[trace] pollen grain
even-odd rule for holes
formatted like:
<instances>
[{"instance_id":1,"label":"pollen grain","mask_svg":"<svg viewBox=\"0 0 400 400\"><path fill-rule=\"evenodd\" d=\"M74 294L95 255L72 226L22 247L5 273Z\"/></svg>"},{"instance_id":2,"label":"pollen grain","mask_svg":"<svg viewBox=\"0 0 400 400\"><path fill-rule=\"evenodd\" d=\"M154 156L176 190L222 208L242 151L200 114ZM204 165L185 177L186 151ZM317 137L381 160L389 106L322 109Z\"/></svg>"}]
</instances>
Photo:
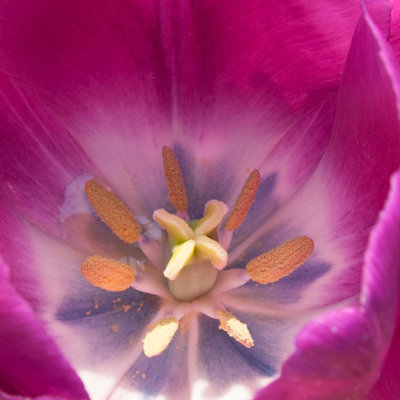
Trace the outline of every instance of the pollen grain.
<instances>
[{"instance_id":1,"label":"pollen grain","mask_svg":"<svg viewBox=\"0 0 400 400\"><path fill-rule=\"evenodd\" d=\"M178 211L185 212L188 207L188 203L187 194L183 178L178 161L175 155L171 149L167 146L163 146L162 153L164 169L164 173L166 178L168 190L168 196L170 200L173 205Z\"/></svg>"},{"instance_id":2,"label":"pollen grain","mask_svg":"<svg viewBox=\"0 0 400 400\"><path fill-rule=\"evenodd\" d=\"M113 232L117 236L126 243L131 244L138 240L141 229L134 216L124 203L110 191L98 182L94 180L90 180L86 182L85 189L85 193L87 198L95 212L101 219Z\"/></svg>"},{"instance_id":3,"label":"pollen grain","mask_svg":"<svg viewBox=\"0 0 400 400\"><path fill-rule=\"evenodd\" d=\"M135 275L132 267L117 260L105 258L99 255L95 255L88 258L81 266L81 274L93 285L112 292L123 291L129 288L135 279Z\"/></svg>"},{"instance_id":4,"label":"pollen grain","mask_svg":"<svg viewBox=\"0 0 400 400\"><path fill-rule=\"evenodd\" d=\"M158 355L165 351L171 342L178 328L179 324L178 320L173 317L168 317L161 320L154 325L148 332L143 340L143 349L146 356L150 358Z\"/></svg>"},{"instance_id":5,"label":"pollen grain","mask_svg":"<svg viewBox=\"0 0 400 400\"><path fill-rule=\"evenodd\" d=\"M228 333L229 336L233 338L244 346L250 348L254 346L254 342L252 337L247 327L247 324L243 323L232 314L222 309L217 311L217 318L219 319L220 323L219 329L221 329Z\"/></svg>"},{"instance_id":6,"label":"pollen grain","mask_svg":"<svg viewBox=\"0 0 400 400\"><path fill-rule=\"evenodd\" d=\"M300 236L285 242L279 246L253 259L246 264L246 269L252 280L259 283L264 284L276 282L290 274L303 264L312 254L314 246L313 240L305 236Z\"/></svg>"},{"instance_id":7,"label":"pollen grain","mask_svg":"<svg viewBox=\"0 0 400 400\"><path fill-rule=\"evenodd\" d=\"M225 224L225 230L232 231L238 228L243 222L247 215L249 211L251 206L255 200L255 196L260 182L260 174L258 170L254 169L251 173L247 179L229 216Z\"/></svg>"}]
</instances>

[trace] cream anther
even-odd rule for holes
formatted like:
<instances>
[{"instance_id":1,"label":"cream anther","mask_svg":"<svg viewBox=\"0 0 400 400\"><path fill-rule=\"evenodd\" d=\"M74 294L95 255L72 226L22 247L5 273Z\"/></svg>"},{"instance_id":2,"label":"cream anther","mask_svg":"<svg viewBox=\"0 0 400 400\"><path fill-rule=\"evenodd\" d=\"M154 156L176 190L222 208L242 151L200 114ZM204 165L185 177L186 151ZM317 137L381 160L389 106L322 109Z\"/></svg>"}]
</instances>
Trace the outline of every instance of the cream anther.
<instances>
[{"instance_id":1,"label":"cream anther","mask_svg":"<svg viewBox=\"0 0 400 400\"><path fill-rule=\"evenodd\" d=\"M233 338L244 346L248 348L253 347L254 343L253 339L247 327L247 324L243 323L232 314L222 309L217 311L217 318L219 319L220 323L219 329L221 329L228 333L229 336Z\"/></svg>"},{"instance_id":2,"label":"cream anther","mask_svg":"<svg viewBox=\"0 0 400 400\"><path fill-rule=\"evenodd\" d=\"M172 317L168 317L156 323L148 332L143 340L143 347L144 353L148 358L153 357L158 355L165 351L172 340L178 328L179 324L178 320Z\"/></svg>"}]
</instances>

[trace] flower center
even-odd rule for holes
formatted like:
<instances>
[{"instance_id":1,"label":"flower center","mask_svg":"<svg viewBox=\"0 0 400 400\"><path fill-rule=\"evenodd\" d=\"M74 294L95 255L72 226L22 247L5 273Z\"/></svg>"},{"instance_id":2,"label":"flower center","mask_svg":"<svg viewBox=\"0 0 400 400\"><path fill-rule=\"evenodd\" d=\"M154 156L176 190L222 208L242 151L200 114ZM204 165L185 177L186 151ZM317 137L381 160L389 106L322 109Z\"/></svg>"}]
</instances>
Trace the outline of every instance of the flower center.
<instances>
[{"instance_id":1,"label":"flower center","mask_svg":"<svg viewBox=\"0 0 400 400\"><path fill-rule=\"evenodd\" d=\"M191 301L209 291L214 284L217 277L217 271L226 266L228 257L226 250L213 237L217 236L216 229L225 215L228 209L223 202L212 200L206 204L203 218L187 222L182 218L163 209L156 210L153 214L153 218L162 228L166 230L171 248L172 255L163 273L168 280L168 286L173 296L178 300Z\"/></svg>"},{"instance_id":2,"label":"flower center","mask_svg":"<svg viewBox=\"0 0 400 400\"><path fill-rule=\"evenodd\" d=\"M162 154L169 199L177 211L174 215L163 209L157 209L153 214L153 218L162 229L167 232L170 258L160 271L157 267L161 261L154 250L160 243L155 243L148 237L126 205L113 193L95 180L89 180L85 186L86 196L95 212L118 238L131 245L138 245L150 262L133 266L97 255L89 257L81 266L82 275L93 285L108 291L123 291L131 288L163 297L166 305L164 317L148 329L143 339L143 351L148 358L162 353L168 346L178 330L179 320L188 313L192 313L192 304L197 304L193 309L219 320L221 329L245 347L252 347L254 342L247 325L226 310L219 294L232 288L241 286L250 279L260 284L273 283L290 274L304 263L312 254L314 245L313 241L304 235L288 240L281 245L248 261L245 270L222 271L228 264L228 250L233 231L243 223L253 202L260 182L259 170L252 171L245 183L230 214L222 224L228 209L226 204L217 200L207 201L202 218L190 220L187 213L188 203L187 194L177 158L169 147L164 146ZM207 299L207 309L201 310L202 300ZM190 306L177 307L176 303Z\"/></svg>"}]
</instances>

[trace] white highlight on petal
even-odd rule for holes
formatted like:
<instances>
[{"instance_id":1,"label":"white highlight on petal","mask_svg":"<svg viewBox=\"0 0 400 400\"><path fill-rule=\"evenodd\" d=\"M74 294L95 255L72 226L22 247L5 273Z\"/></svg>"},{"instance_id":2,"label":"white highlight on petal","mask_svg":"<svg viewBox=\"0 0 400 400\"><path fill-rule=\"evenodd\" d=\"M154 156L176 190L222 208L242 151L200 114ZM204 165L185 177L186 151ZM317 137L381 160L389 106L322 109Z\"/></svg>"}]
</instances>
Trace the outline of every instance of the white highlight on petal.
<instances>
[{"instance_id":1,"label":"white highlight on petal","mask_svg":"<svg viewBox=\"0 0 400 400\"><path fill-rule=\"evenodd\" d=\"M213 400L231 400L235 399L246 400L250 400L254 398L252 391L247 387L243 385L237 385L233 386L226 392L221 396L217 397L213 397ZM192 400L209 400L210 396L209 391L210 383L203 379L199 379L194 383L192 391Z\"/></svg>"},{"instance_id":2,"label":"white highlight on petal","mask_svg":"<svg viewBox=\"0 0 400 400\"><path fill-rule=\"evenodd\" d=\"M74 356L70 361L72 365L77 371L79 376L82 380L89 395L91 400L109 400L113 395L116 388L117 388L121 378L137 361L143 354L143 350L142 341L146 333L146 330L141 335L137 337L131 349L122 353L117 351L115 356L106 358L106 362L95 364L89 372L86 368L87 362L94 356L87 351L84 342L80 348L73 347L72 343L62 343L60 348L64 349L69 346L70 348L69 354ZM149 323L152 325L165 315L165 309L160 309ZM70 332L69 336L72 336L73 328L66 328L64 324L61 328L66 330L65 333ZM82 363L86 367L81 367ZM64 338L68 336L62 335Z\"/></svg>"},{"instance_id":3,"label":"white highlight on petal","mask_svg":"<svg viewBox=\"0 0 400 400\"><path fill-rule=\"evenodd\" d=\"M118 386L114 392L113 392L111 397L107 400L120 400L135 399L140 400L138 399L143 399L143 392L140 392L136 390L130 388L126 389L122 387ZM166 396L162 394L158 394L157 396L153 397L152 396L152 400L168 400ZM186 400L188 399L176 398L176 400Z\"/></svg>"},{"instance_id":4,"label":"white highlight on petal","mask_svg":"<svg viewBox=\"0 0 400 400\"><path fill-rule=\"evenodd\" d=\"M79 369L78 373L85 386L85 388L89 395L91 399L96 400L106 400L108 396L107 392L117 384L119 379L111 374L100 373L85 369ZM105 392L103 395L103 391Z\"/></svg>"}]
</instances>

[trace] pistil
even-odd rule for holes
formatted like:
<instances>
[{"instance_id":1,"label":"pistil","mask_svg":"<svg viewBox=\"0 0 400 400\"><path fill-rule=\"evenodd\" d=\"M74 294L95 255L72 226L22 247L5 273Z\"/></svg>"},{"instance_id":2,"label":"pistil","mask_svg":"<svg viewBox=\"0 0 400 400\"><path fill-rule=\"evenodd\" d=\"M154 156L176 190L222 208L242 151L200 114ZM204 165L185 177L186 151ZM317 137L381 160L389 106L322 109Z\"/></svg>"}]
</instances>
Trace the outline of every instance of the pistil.
<instances>
[{"instance_id":1,"label":"pistil","mask_svg":"<svg viewBox=\"0 0 400 400\"><path fill-rule=\"evenodd\" d=\"M227 211L227 207L224 203L214 200L212 200L207 203L205 208L204 217L198 220L189 221L188 223L176 215L168 213L165 209L156 210L153 214L153 218L161 227L167 231L172 252L172 256L170 259L164 272L164 276L170 280L175 280L179 275L185 266L189 265L193 261L201 259L209 260L214 267L218 269L222 269L226 266L228 257L225 249L215 240L207 236L207 234L212 234L221 221Z\"/></svg>"}]
</instances>

